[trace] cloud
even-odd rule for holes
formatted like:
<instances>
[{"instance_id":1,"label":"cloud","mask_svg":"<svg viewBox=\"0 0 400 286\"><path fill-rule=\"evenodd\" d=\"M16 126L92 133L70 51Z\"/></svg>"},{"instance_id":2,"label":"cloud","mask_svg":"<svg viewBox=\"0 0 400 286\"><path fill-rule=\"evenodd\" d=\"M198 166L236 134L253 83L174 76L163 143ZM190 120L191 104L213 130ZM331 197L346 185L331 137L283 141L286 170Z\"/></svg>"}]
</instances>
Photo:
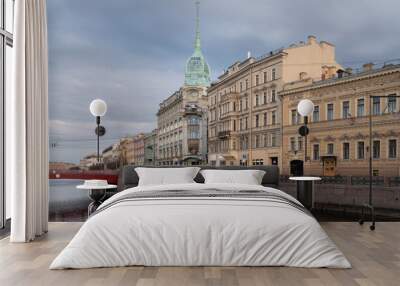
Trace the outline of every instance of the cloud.
<instances>
[{"instance_id":1,"label":"cloud","mask_svg":"<svg viewBox=\"0 0 400 286\"><path fill-rule=\"evenodd\" d=\"M93 98L104 98L108 104L108 112L102 120L107 129L104 144L112 143L115 138L142 131L149 131L156 126L156 114L159 103L183 84L185 60L192 54L194 35L194 1L180 0L149 0L145 1L133 0L108 1L104 0L48 0L49 62L49 114L51 122L50 135L52 140L58 141L61 147L52 149L50 153L51 159L78 161L81 155L91 150L92 143L89 139L93 136L94 120L87 109ZM344 66L359 66L365 62L399 58L399 50L400 18L397 14L400 8L400 1L386 0L384 5L372 0L325 0L284 0L280 1L266 0L241 1L237 0L202 0L201 5L201 31L203 52L210 66L214 80L228 66L237 60L244 59L248 51L257 56L298 41L304 41L308 35L313 34L320 40L326 40L336 45L337 59ZM79 144L68 141L81 140Z\"/></svg>"}]
</instances>

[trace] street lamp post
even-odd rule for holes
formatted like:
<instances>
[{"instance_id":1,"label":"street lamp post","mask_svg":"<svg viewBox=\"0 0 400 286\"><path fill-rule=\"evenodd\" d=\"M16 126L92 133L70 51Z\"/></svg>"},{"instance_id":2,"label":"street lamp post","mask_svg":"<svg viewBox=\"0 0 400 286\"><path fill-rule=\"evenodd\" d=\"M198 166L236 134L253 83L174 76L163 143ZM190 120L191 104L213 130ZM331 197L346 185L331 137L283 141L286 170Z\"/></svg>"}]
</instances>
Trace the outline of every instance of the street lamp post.
<instances>
[{"instance_id":1,"label":"street lamp post","mask_svg":"<svg viewBox=\"0 0 400 286\"><path fill-rule=\"evenodd\" d=\"M96 122L97 126L95 130L95 132L97 136L97 162L100 163L100 153L99 148L100 150L99 142L99 138L104 135L106 131L104 127L100 125L100 118L105 115L105 114L107 110L107 105L105 101L101 99L96 99L91 102L90 107L90 111L92 115L96 117Z\"/></svg>"},{"instance_id":2,"label":"street lamp post","mask_svg":"<svg viewBox=\"0 0 400 286\"><path fill-rule=\"evenodd\" d=\"M297 107L297 110L300 115L303 116L304 121L304 125L299 128L299 134L305 138L305 142L304 145L305 151L304 162L308 161L307 152L307 136L309 132L309 130L307 126L308 122L308 116L312 114L314 110L314 105L312 101L308 99L304 99L299 102L299 103Z\"/></svg>"},{"instance_id":3,"label":"street lamp post","mask_svg":"<svg viewBox=\"0 0 400 286\"><path fill-rule=\"evenodd\" d=\"M371 217L371 221L370 230L375 230L375 212L373 204L373 196L372 198L373 189L373 134L372 130L373 124L373 115L378 115L373 112L373 100L376 98L400 98L400 95L370 95L369 98L369 117L368 115L369 121L369 145L368 149L369 153L369 190L368 203L362 206L361 214L361 218L358 222L362 225L364 222L365 208L370 210ZM383 112L384 113L386 109L389 105L388 104ZM380 113L379 109L378 111L379 115ZM388 112L394 112L393 110Z\"/></svg>"}]
</instances>

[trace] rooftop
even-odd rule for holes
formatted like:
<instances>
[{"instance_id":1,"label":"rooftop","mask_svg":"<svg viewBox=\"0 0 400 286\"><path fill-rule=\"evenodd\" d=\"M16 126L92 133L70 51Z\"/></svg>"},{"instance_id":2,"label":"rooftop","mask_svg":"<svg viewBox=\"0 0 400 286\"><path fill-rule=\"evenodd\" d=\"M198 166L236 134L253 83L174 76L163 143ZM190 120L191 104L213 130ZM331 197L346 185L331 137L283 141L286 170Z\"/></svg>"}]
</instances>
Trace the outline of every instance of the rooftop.
<instances>
[{"instance_id":1,"label":"rooftop","mask_svg":"<svg viewBox=\"0 0 400 286\"><path fill-rule=\"evenodd\" d=\"M338 70L336 76L328 79L321 79L315 80L308 78L301 80L295 82L287 83L284 88L279 94L287 94L300 91L311 89L315 89L320 87L334 85L339 84L345 82L356 80L364 77L368 77L380 74L380 73L393 72L400 69L400 60L395 60L393 61L384 63L380 68L374 68L374 64L370 63L364 64L362 69L355 69L349 68L345 70ZM306 82L310 83L306 85L300 85Z\"/></svg>"},{"instance_id":2,"label":"rooftop","mask_svg":"<svg viewBox=\"0 0 400 286\"><path fill-rule=\"evenodd\" d=\"M249 53L246 59L240 61L236 61L225 70L224 73L219 76L217 80L213 81L211 84L212 87L218 84L224 80L228 78L228 76L233 74L251 65L252 64L256 64L262 61L271 59L284 54L291 49L304 47L310 45L316 44L321 45L326 45L335 46L327 41L323 41L317 42L317 41L315 36L309 35L306 41L301 41L297 43L293 43L286 47L281 47L277 49L268 52L260 56L256 57L252 57Z\"/></svg>"}]
</instances>

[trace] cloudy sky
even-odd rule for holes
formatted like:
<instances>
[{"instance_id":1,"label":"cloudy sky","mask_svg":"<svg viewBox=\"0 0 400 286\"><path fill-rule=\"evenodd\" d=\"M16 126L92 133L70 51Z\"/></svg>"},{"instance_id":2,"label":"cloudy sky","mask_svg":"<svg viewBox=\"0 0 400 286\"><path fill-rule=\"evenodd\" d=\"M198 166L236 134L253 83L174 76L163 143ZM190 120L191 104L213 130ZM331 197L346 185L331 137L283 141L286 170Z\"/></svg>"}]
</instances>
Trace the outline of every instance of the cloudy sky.
<instances>
[{"instance_id":1,"label":"cloudy sky","mask_svg":"<svg viewBox=\"0 0 400 286\"><path fill-rule=\"evenodd\" d=\"M156 112L160 101L168 96L182 85L185 62L193 50L195 15L194 0L53 0L48 0L49 71L49 95L50 143L57 144L50 149L50 160L76 162L83 156L95 151L94 119L89 112L88 107L92 99L101 98L108 102L108 111L102 122L108 133L101 139L103 148L122 136L150 130L156 127ZM201 5L201 32L203 52L211 68L213 80L228 66L235 61L246 57L248 51L257 56L292 43L306 40L307 35L315 35L318 40L325 40L336 45L337 59L343 66L359 66L368 61L380 64L387 60L400 58L400 30L400 1L351 0L278 0L202 0Z\"/></svg>"}]
</instances>

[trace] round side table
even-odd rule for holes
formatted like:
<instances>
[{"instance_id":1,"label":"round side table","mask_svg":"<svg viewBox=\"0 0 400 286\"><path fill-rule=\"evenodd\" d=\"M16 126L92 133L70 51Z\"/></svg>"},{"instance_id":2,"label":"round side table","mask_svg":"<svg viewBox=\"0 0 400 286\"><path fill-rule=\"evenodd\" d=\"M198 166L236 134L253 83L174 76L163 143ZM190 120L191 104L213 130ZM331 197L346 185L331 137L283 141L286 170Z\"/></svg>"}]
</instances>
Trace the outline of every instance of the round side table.
<instances>
[{"instance_id":1,"label":"round side table","mask_svg":"<svg viewBox=\"0 0 400 286\"><path fill-rule=\"evenodd\" d=\"M89 198L93 201L89 204L88 209L88 216L89 216L94 212L95 212L98 207L102 202L106 194L106 190L109 189L117 188L117 185L110 185L110 184L102 186L92 186L86 185L82 184L84 185L79 185L78 184L77 189L81 189L89 191L88 192Z\"/></svg>"},{"instance_id":2,"label":"round side table","mask_svg":"<svg viewBox=\"0 0 400 286\"><path fill-rule=\"evenodd\" d=\"M300 176L298 177L290 177L289 180L296 181L297 185L297 199L309 210L313 209L314 205L314 181L318 181L322 179L319 177Z\"/></svg>"}]
</instances>

